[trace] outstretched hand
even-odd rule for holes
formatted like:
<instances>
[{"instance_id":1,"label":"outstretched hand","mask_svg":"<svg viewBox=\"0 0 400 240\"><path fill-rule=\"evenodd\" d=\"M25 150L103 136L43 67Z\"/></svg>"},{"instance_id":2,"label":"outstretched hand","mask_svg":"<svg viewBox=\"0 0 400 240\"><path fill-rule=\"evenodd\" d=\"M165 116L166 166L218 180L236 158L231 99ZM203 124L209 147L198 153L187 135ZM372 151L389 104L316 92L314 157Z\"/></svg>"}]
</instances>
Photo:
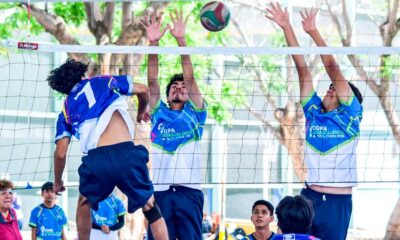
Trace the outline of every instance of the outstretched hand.
<instances>
[{"instance_id":1,"label":"outstretched hand","mask_svg":"<svg viewBox=\"0 0 400 240\"><path fill-rule=\"evenodd\" d=\"M279 3L273 3L273 1L270 5L270 8L267 7L266 10L268 13L264 16L267 18L271 20L277 24L282 28L284 28L290 24L289 20L289 16L288 12L286 8L283 10L280 5Z\"/></svg>"},{"instance_id":2,"label":"outstretched hand","mask_svg":"<svg viewBox=\"0 0 400 240\"><path fill-rule=\"evenodd\" d=\"M61 192L65 191L67 189L65 189L63 181L60 182L56 181L55 181L53 186L53 190L56 195L61 195Z\"/></svg>"},{"instance_id":3,"label":"outstretched hand","mask_svg":"<svg viewBox=\"0 0 400 240\"><path fill-rule=\"evenodd\" d=\"M141 123L142 121L147 122L150 120L150 116L149 113L150 109L148 105L147 106L143 108L139 108L137 114L137 119L136 119L138 123Z\"/></svg>"},{"instance_id":4,"label":"outstretched hand","mask_svg":"<svg viewBox=\"0 0 400 240\"><path fill-rule=\"evenodd\" d=\"M146 18L141 19L141 23L144 28L146 29L147 35L148 38L150 42L158 42L166 32L167 28L165 26L162 30L161 25L161 23L163 18L163 14L162 13L158 15L154 14L151 15L150 20Z\"/></svg>"},{"instance_id":5,"label":"outstretched hand","mask_svg":"<svg viewBox=\"0 0 400 240\"><path fill-rule=\"evenodd\" d=\"M316 17L319 11L319 8L312 8L309 10L306 9L303 13L302 10L300 13L303 20L302 19L302 24L304 31L308 33L312 31L316 30Z\"/></svg>"},{"instance_id":6,"label":"outstretched hand","mask_svg":"<svg viewBox=\"0 0 400 240\"><path fill-rule=\"evenodd\" d=\"M183 39L185 36L186 26L188 19L189 15L188 15L184 18L183 14L182 9L178 12L178 10L175 10L175 14L170 13L170 17L173 24L173 27L170 27L172 26L168 24L167 26L171 34L177 39Z\"/></svg>"}]
</instances>

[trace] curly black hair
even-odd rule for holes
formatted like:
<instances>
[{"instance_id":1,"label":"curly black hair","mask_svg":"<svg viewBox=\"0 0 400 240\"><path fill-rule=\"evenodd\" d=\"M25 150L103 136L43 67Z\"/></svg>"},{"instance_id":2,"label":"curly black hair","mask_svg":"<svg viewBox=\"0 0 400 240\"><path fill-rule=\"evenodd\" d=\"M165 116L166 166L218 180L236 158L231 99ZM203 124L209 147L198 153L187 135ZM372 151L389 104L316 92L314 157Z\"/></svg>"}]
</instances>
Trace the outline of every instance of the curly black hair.
<instances>
[{"instance_id":1,"label":"curly black hair","mask_svg":"<svg viewBox=\"0 0 400 240\"><path fill-rule=\"evenodd\" d=\"M69 94L74 85L80 81L85 74L89 66L73 59L67 59L67 61L59 67L51 71L47 79L50 87L55 90L61 93L65 94Z\"/></svg>"},{"instance_id":2,"label":"curly black hair","mask_svg":"<svg viewBox=\"0 0 400 240\"><path fill-rule=\"evenodd\" d=\"M166 89L166 95L168 99L169 96L169 92L171 87L175 82L180 81L184 81L183 73L179 73L181 74L176 74L171 77L170 81L167 86Z\"/></svg>"}]
</instances>

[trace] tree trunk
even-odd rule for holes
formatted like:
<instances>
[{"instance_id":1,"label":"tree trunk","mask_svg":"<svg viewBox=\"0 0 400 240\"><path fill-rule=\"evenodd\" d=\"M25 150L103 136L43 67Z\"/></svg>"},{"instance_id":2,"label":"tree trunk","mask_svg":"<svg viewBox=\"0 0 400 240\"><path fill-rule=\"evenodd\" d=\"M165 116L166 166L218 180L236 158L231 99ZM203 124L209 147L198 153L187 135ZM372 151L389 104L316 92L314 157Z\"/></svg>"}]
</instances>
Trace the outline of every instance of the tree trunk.
<instances>
[{"instance_id":1,"label":"tree trunk","mask_svg":"<svg viewBox=\"0 0 400 240\"><path fill-rule=\"evenodd\" d=\"M400 200L399 198L394 209L390 217L390 219L387 226L386 234L384 238L384 240L395 240L400 239L400 220L399 222L400 216Z\"/></svg>"},{"instance_id":2,"label":"tree trunk","mask_svg":"<svg viewBox=\"0 0 400 240\"><path fill-rule=\"evenodd\" d=\"M275 118L279 121L280 125L280 129L279 130L280 134L278 138L281 143L288 149L288 154L292 160L293 168L297 177L299 182L304 182L306 178L307 172L307 168L304 161L305 139L305 125L304 116L301 104L297 103L289 102L284 109L277 109L275 113Z\"/></svg>"}]
</instances>

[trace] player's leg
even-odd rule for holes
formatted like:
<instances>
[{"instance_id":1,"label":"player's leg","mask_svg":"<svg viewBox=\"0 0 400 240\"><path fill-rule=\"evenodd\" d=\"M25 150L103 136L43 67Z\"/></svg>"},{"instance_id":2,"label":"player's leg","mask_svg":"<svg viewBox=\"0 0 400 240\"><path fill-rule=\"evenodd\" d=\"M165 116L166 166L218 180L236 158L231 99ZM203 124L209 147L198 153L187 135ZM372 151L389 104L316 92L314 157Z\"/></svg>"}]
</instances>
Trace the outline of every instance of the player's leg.
<instances>
[{"instance_id":1,"label":"player's leg","mask_svg":"<svg viewBox=\"0 0 400 240\"><path fill-rule=\"evenodd\" d=\"M118 173L116 177L117 186L128 198L128 212L132 213L141 208L143 209L145 216L148 221L154 237L156 239L168 239L168 231L164 220L159 209L155 204L153 194L154 191L147 167L147 163L149 158L147 149L140 145L136 146L131 142L114 145L114 149L109 153L112 155L113 163L112 163L114 171Z\"/></svg>"},{"instance_id":2,"label":"player's leg","mask_svg":"<svg viewBox=\"0 0 400 240\"><path fill-rule=\"evenodd\" d=\"M151 196L146 204L142 209L146 219L148 220L149 225L153 239L157 240L162 239L168 239L168 232L166 224L163 217L162 217L160 209L156 203L155 204L154 196Z\"/></svg>"},{"instance_id":3,"label":"player's leg","mask_svg":"<svg viewBox=\"0 0 400 240\"><path fill-rule=\"evenodd\" d=\"M159 207L165 222L167 226L168 234L170 239L175 239L177 238L175 221L175 214L173 202L173 193L171 187L170 189L163 191L158 191L154 192L154 198L156 202ZM148 228L148 240L154 240L150 226Z\"/></svg>"},{"instance_id":4,"label":"player's leg","mask_svg":"<svg viewBox=\"0 0 400 240\"><path fill-rule=\"evenodd\" d=\"M98 149L94 149L89 151L88 155L82 158L82 163L79 168L78 171L80 179L79 189L80 195L78 201L76 218L79 240L89 240L92 225L90 208L97 210L99 202L103 200L109 196L113 190L115 186L112 176L114 172L106 166L109 166L110 159L107 155L107 148L100 148Z\"/></svg>"},{"instance_id":5,"label":"player's leg","mask_svg":"<svg viewBox=\"0 0 400 240\"><path fill-rule=\"evenodd\" d=\"M182 239L193 240L202 239L202 221L203 215L204 195L201 190L193 189L181 186L175 187L174 196L175 213L177 220L176 224L177 238Z\"/></svg>"},{"instance_id":6,"label":"player's leg","mask_svg":"<svg viewBox=\"0 0 400 240\"><path fill-rule=\"evenodd\" d=\"M87 199L81 195L80 195L78 200L76 216L76 222L78 233L78 239L81 240L89 240L90 236L90 233L92 225L91 218L90 205Z\"/></svg>"},{"instance_id":7,"label":"player's leg","mask_svg":"<svg viewBox=\"0 0 400 240\"><path fill-rule=\"evenodd\" d=\"M302 190L301 194L313 202L315 212L315 216L309 233L321 239L332 240L345 240L350 220L352 209L352 198L351 194L342 195L334 194L325 194L314 191L311 189L307 188Z\"/></svg>"}]
</instances>

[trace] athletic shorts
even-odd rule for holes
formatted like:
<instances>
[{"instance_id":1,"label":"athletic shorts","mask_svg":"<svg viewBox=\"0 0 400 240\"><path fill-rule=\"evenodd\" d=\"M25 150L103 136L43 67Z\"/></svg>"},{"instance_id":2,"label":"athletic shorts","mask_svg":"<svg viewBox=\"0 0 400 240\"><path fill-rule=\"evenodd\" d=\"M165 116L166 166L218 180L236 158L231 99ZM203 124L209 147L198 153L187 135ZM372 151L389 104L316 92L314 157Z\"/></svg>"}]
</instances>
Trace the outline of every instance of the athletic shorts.
<instances>
[{"instance_id":1,"label":"athletic shorts","mask_svg":"<svg viewBox=\"0 0 400 240\"><path fill-rule=\"evenodd\" d=\"M202 224L203 214L204 196L203 191L182 186L170 186L169 190L163 191L158 191L154 192L155 200L159 206L167 226L169 237L169 239L174 239L197 240L202 239ZM153 238L150 227L148 229L148 239L153 240Z\"/></svg>"},{"instance_id":2,"label":"athletic shorts","mask_svg":"<svg viewBox=\"0 0 400 240\"><path fill-rule=\"evenodd\" d=\"M347 235L352 209L352 195L350 194L343 195L337 194L326 194L315 191L309 188L306 188L301 191L301 195L312 201L315 212L315 216L310 230L310 234L321 239L326 240L345 240Z\"/></svg>"},{"instance_id":3,"label":"athletic shorts","mask_svg":"<svg viewBox=\"0 0 400 240\"><path fill-rule=\"evenodd\" d=\"M98 203L108 197L112 192L116 186L128 197L128 212L131 213L144 206L153 193L153 187L146 164L147 164L149 157L148 151L144 146L140 145L135 146L132 142L124 142L113 145L98 147L89 151L87 156L82 157L82 163L78 170L80 178L80 184L79 188L80 194L87 198L91 206L94 210L98 210Z\"/></svg>"}]
</instances>

